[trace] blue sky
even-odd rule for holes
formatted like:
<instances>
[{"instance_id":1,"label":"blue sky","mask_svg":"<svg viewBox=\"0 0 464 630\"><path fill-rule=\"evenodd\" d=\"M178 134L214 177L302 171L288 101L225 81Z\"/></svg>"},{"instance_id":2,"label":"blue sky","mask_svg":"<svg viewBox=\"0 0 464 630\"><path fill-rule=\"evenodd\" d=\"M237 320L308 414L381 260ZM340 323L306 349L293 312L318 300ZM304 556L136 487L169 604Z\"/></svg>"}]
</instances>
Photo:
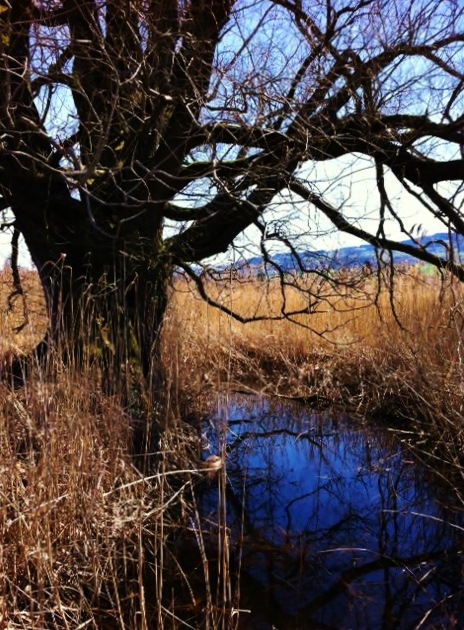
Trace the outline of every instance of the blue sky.
<instances>
[{"instance_id":1,"label":"blue sky","mask_svg":"<svg viewBox=\"0 0 464 630\"><path fill-rule=\"evenodd\" d=\"M308 42L292 24L283 8L258 0L250 4L244 0L237 5L244 11L242 16L232 20L226 29L216 59L217 72L212 82L212 90L219 106L222 101L241 102L237 82L247 86L247 107L243 122L259 124L266 119L267 107L253 92L256 83L256 95L264 88L269 103L278 103L287 90L295 69L308 54ZM345 156L318 164L308 163L302 166L301 173L309 184L335 207L342 208L347 218L354 218L357 225L375 234L378 222L379 196L375 183L375 170L371 160L357 156ZM414 57L403 61L383 78L382 97L386 114L397 109L413 114L427 113L432 119L441 111L443 100L455 84L454 80L441 86L439 72L429 61ZM367 12L363 18L354 21L339 32L337 44L342 48L348 44L359 51L360 56L370 55L410 34L409 29L416 18L436 5L426 0L418 0L414 3L382 3L382 12ZM298 246L318 249L331 249L359 243L357 238L334 232L328 220L308 204L286 197L280 200L269 214L270 231L277 225L294 237ZM388 191L395 209L402 218L406 229L418 234L430 234L444 230L444 226L432 217L415 198L405 192L393 176L386 174ZM59 140L69 134L76 122L76 115L65 87L54 90L47 121L50 132ZM433 41L453 11L452 2L440 2L440 19L430 21L427 32L417 33L427 41ZM256 228L249 228L246 234L238 239L245 252L256 253L259 236ZM11 234L4 232L0 234L0 267L9 256ZM386 222L386 235L401 240L405 238L395 221ZM310 72L294 97L304 101L306 92L314 87ZM449 62L461 68L462 48L461 44L449 51ZM20 263L29 267L30 263L26 248L21 245ZM321 11L313 13L322 29L325 15L321 1ZM442 158L429 143L423 152ZM333 0L334 7L345 5L345 0ZM454 102L454 109L461 111L462 103ZM47 100L44 92L42 101Z\"/></svg>"},{"instance_id":2,"label":"blue sky","mask_svg":"<svg viewBox=\"0 0 464 630\"><path fill-rule=\"evenodd\" d=\"M305 165L302 170L310 183L329 201L337 207L342 206L347 217L356 217L358 225L369 231L375 231L378 222L379 196L376 186L373 165L365 158L350 155L314 165ZM302 248L327 249L336 249L343 246L361 244L360 240L352 236L337 232L330 223L322 214L309 204L284 198L275 204L275 208L268 217L270 230L276 222L282 223L288 232ZM444 230L444 226L430 215L415 198L408 194L390 173L387 177L389 193L396 209L403 219L406 229L413 231L415 235L430 234ZM256 228L250 228L239 240L239 250L254 255L258 253L259 234ZM0 232L0 266L4 265L11 253L11 232ZM406 239L395 221L389 220L386 225L387 236L401 240ZM20 264L28 267L32 264L25 245L22 243L20 249Z\"/></svg>"}]
</instances>

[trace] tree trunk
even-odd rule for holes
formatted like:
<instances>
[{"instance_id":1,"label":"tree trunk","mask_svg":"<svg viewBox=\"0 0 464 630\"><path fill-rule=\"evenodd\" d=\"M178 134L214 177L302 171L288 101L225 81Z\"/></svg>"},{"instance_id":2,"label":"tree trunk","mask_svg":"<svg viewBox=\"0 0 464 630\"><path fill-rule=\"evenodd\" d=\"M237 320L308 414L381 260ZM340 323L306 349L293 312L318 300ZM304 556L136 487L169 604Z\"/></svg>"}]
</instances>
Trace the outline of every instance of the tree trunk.
<instances>
[{"instance_id":1,"label":"tree trunk","mask_svg":"<svg viewBox=\"0 0 464 630\"><path fill-rule=\"evenodd\" d=\"M161 251L161 228L155 240L151 229L150 239L138 231L119 239L107 237L91 228L79 238L62 239L70 225L58 224L55 217L52 234L49 227L40 234L28 224L18 226L24 237L40 276L49 314L49 328L47 337L37 350L36 356L42 361L53 351L57 351L61 359L80 370L98 362L102 386L106 393L119 395L133 422L133 450L137 456L145 455L156 447L159 420L163 410L165 387L160 352L160 337L167 300L167 289L171 271L169 260Z\"/></svg>"}]
</instances>

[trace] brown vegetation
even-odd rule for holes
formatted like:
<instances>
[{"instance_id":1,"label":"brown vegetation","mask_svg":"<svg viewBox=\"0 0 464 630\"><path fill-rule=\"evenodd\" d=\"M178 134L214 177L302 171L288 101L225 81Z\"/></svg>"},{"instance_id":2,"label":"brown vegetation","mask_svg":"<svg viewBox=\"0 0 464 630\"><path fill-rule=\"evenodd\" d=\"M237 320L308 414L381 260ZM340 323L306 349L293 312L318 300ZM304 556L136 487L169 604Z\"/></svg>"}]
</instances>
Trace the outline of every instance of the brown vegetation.
<instances>
[{"instance_id":1,"label":"brown vegetation","mask_svg":"<svg viewBox=\"0 0 464 630\"><path fill-rule=\"evenodd\" d=\"M141 473L130 453L132 411L122 406L118 395L107 396L101 389L98 363L90 361L83 371L52 356L46 366L32 364L23 386L13 390L7 377L0 384L0 628L109 628L129 628L176 627L177 612L171 599L170 580L175 581L179 600L185 592L189 616L195 603L190 595L189 577L184 574L173 550L185 531L185 505L191 503L192 489L211 472L198 458L196 433L186 425L168 427L160 438L157 469L147 476ZM14 296L10 273L6 269L1 276L1 352L5 373L13 356L26 352L42 337L45 322L42 299L35 274L27 272L21 276L27 300L23 305L21 295ZM192 561L201 567L201 557L193 557Z\"/></svg>"},{"instance_id":2,"label":"brown vegetation","mask_svg":"<svg viewBox=\"0 0 464 630\"><path fill-rule=\"evenodd\" d=\"M388 286L383 286L379 294L376 283L372 281L357 298L340 296L325 301L317 312L279 320L262 320L243 324L200 299L192 287L182 282L175 286L173 305L167 319L165 334L168 349L166 356L177 357L180 380L188 388L201 380L217 384L231 383L245 385L254 384L254 388L265 393L312 395L318 393L333 403L367 404L368 396L367 386L372 376L364 372L370 357L374 371L381 370L386 378L394 365L403 364L403 376L408 377L423 364L441 372L450 382L459 366L460 330L462 315L460 301L462 297L459 285L416 275L404 274L395 279L393 299ZM276 317L280 314L281 291L280 283L278 279L266 283L240 282L211 291L215 298L244 317L263 316ZM287 310L301 308L306 296L294 290L287 292Z\"/></svg>"},{"instance_id":3,"label":"brown vegetation","mask_svg":"<svg viewBox=\"0 0 464 630\"><path fill-rule=\"evenodd\" d=\"M2 357L11 353L21 353L29 350L42 339L47 323L44 297L37 274L32 271L21 271L21 286L14 286L12 270L7 266L0 273L0 353Z\"/></svg>"},{"instance_id":4,"label":"brown vegetation","mask_svg":"<svg viewBox=\"0 0 464 630\"><path fill-rule=\"evenodd\" d=\"M180 619L193 619L200 613L212 628L235 627L234 595L230 585L227 597L208 588L198 597L196 581L207 584L208 562L199 527L185 527L198 522L192 490L199 481L207 480L211 471L199 462L196 435L179 421L179 415L205 410L217 388L245 389L283 396L375 418L392 426L438 471L445 471L457 500L464 500L461 460L463 380L462 354L463 296L459 286L433 278L397 276L393 309L387 287L376 297L373 283L366 285L365 298L334 298L323 311L299 320L300 326L288 321L261 321L243 325L203 302L185 281L178 281L165 327L164 350L170 398L170 420L160 442L159 473L145 478L136 468L130 454L130 409L123 409L117 395L107 396L99 388L95 365L80 374L57 361L32 372L23 387L15 391L3 384L0 389L0 539L0 628L116 628L187 627ZM2 354L26 350L41 336L44 320L33 273L22 276L28 299L26 323L20 295L9 312L6 303L12 289L7 272L2 275ZM278 281L211 287L225 303L245 315L271 312L278 307ZM226 537L214 552L224 565L222 581L228 580ZM185 533L197 543L185 547ZM295 305L303 298L293 293Z\"/></svg>"},{"instance_id":5,"label":"brown vegetation","mask_svg":"<svg viewBox=\"0 0 464 630\"><path fill-rule=\"evenodd\" d=\"M220 387L258 391L264 394L292 397L306 403L375 419L404 432L416 449L424 447L424 457L448 462L461 479L461 447L464 442L463 420L464 380L463 350L464 298L461 285L451 279L427 274L420 268L404 269L379 288L372 278L357 297L335 296L322 304L319 312L297 318L299 325L285 318L280 321L258 321L244 325L201 300L190 287L180 282L176 287L175 297L167 322L168 357L175 357L175 372L183 390L204 392ZM278 279L267 282L236 283L219 289L210 287L215 298L244 316L268 314L277 315L280 309L281 287ZM300 308L303 296L294 291L287 294L287 310Z\"/></svg>"}]
</instances>

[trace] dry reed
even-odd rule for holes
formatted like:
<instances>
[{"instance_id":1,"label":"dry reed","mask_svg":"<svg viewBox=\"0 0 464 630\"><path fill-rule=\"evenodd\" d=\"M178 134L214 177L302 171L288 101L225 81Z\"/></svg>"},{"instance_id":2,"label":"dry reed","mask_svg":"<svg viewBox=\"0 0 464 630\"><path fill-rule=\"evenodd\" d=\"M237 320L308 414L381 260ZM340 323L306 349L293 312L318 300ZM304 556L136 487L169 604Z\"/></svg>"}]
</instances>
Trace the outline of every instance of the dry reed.
<instances>
[{"instance_id":1,"label":"dry reed","mask_svg":"<svg viewBox=\"0 0 464 630\"><path fill-rule=\"evenodd\" d=\"M200 568L208 564L202 530L189 525L196 520L193 504L196 485L206 483L211 470L199 459L197 432L178 420L174 402L159 439L156 468L143 475L135 465L131 454L132 410L123 406L124 396L104 394L99 384L99 369L95 360L78 366L52 355L46 365L32 365L22 386L14 390L6 379L0 386L0 628L36 629L55 628L134 629L192 627L188 620L202 616L210 628L229 627L231 606L215 591L198 598ZM10 274L6 269L0 277L0 301L3 306L0 352L5 370L13 357L28 352L42 337L46 322L42 297L35 273L23 272L22 279L26 300L19 294L14 295Z\"/></svg>"},{"instance_id":2,"label":"dry reed","mask_svg":"<svg viewBox=\"0 0 464 630\"><path fill-rule=\"evenodd\" d=\"M198 483L208 483L209 472L197 459L197 440L180 421L180 417L205 411L215 389L245 389L287 396L378 419L406 430L411 446L439 471L444 463L454 474L446 476L459 500L464 496L461 470L463 378L462 352L463 296L460 286L415 275L397 277L393 308L387 288L377 294L373 281L366 284L364 294L331 296L310 315L297 317L299 326L287 319L242 324L203 301L186 281L176 281L164 329L164 350L170 415L159 445L159 467L148 479L134 467L130 454L130 416L116 395L107 397L96 384L94 367L79 372L52 361L45 372L36 367L20 390L0 386L0 628L168 628L199 627L231 628L239 623L240 583L234 581L231 571L225 517L219 520L216 540L202 531L194 490ZM45 324L41 294L34 274L24 273L28 305L24 307L20 294L7 308L12 289L7 271L0 278L4 308L0 321L2 357L29 350L42 336ZM281 291L277 281L209 286L215 297L244 315L279 314ZM287 296L289 310L300 308L303 298L292 289ZM225 504L225 469L218 471L219 504Z\"/></svg>"},{"instance_id":3,"label":"dry reed","mask_svg":"<svg viewBox=\"0 0 464 630\"><path fill-rule=\"evenodd\" d=\"M379 420L386 425L406 430L413 444L426 444L423 457L437 464L447 462L462 482L461 453L464 442L463 420L464 378L463 350L464 294L461 286L452 279L426 275L420 267L404 270L380 288L372 278L366 283L361 294L336 296L320 303L318 312L290 319L256 321L244 325L200 299L193 288L182 282L177 283L167 324L168 356L176 358L178 377L187 398L195 391L205 394L212 388L223 388L258 391L264 394L286 396L317 406ZM219 301L245 317L255 314L277 316L281 309L282 293L279 279L266 282L237 282L221 287L209 286L210 293ZM290 311L300 309L305 296L292 289L286 295L286 308ZM434 456L429 455L432 441Z\"/></svg>"}]
</instances>

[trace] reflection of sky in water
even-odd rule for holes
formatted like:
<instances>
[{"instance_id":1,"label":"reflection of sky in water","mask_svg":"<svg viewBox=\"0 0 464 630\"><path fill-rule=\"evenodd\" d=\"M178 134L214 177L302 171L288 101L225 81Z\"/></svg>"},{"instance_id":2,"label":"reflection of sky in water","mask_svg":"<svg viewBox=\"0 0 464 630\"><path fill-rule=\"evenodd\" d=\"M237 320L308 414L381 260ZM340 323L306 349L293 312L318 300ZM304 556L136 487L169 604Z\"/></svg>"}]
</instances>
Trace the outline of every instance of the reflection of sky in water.
<instances>
[{"instance_id":1,"label":"reflection of sky in water","mask_svg":"<svg viewBox=\"0 0 464 630\"><path fill-rule=\"evenodd\" d=\"M460 592L463 564L461 558L464 518L441 506L430 472L412 463L409 455L383 431L357 427L348 421L316 417L287 406L272 406L264 400L235 396L210 423L206 433L212 451L220 451L220 443L226 438L228 454L227 464L229 525L237 540L243 511L242 557L247 573L260 583L267 585L276 615L286 613L281 627L319 627L311 625L295 625L300 618L332 628L413 628L430 609L434 608L423 628L435 627L429 623L446 622L450 611L461 616L459 627L464 623L464 601ZM215 496L213 489L204 499L204 510L214 510Z\"/></svg>"}]
</instances>

